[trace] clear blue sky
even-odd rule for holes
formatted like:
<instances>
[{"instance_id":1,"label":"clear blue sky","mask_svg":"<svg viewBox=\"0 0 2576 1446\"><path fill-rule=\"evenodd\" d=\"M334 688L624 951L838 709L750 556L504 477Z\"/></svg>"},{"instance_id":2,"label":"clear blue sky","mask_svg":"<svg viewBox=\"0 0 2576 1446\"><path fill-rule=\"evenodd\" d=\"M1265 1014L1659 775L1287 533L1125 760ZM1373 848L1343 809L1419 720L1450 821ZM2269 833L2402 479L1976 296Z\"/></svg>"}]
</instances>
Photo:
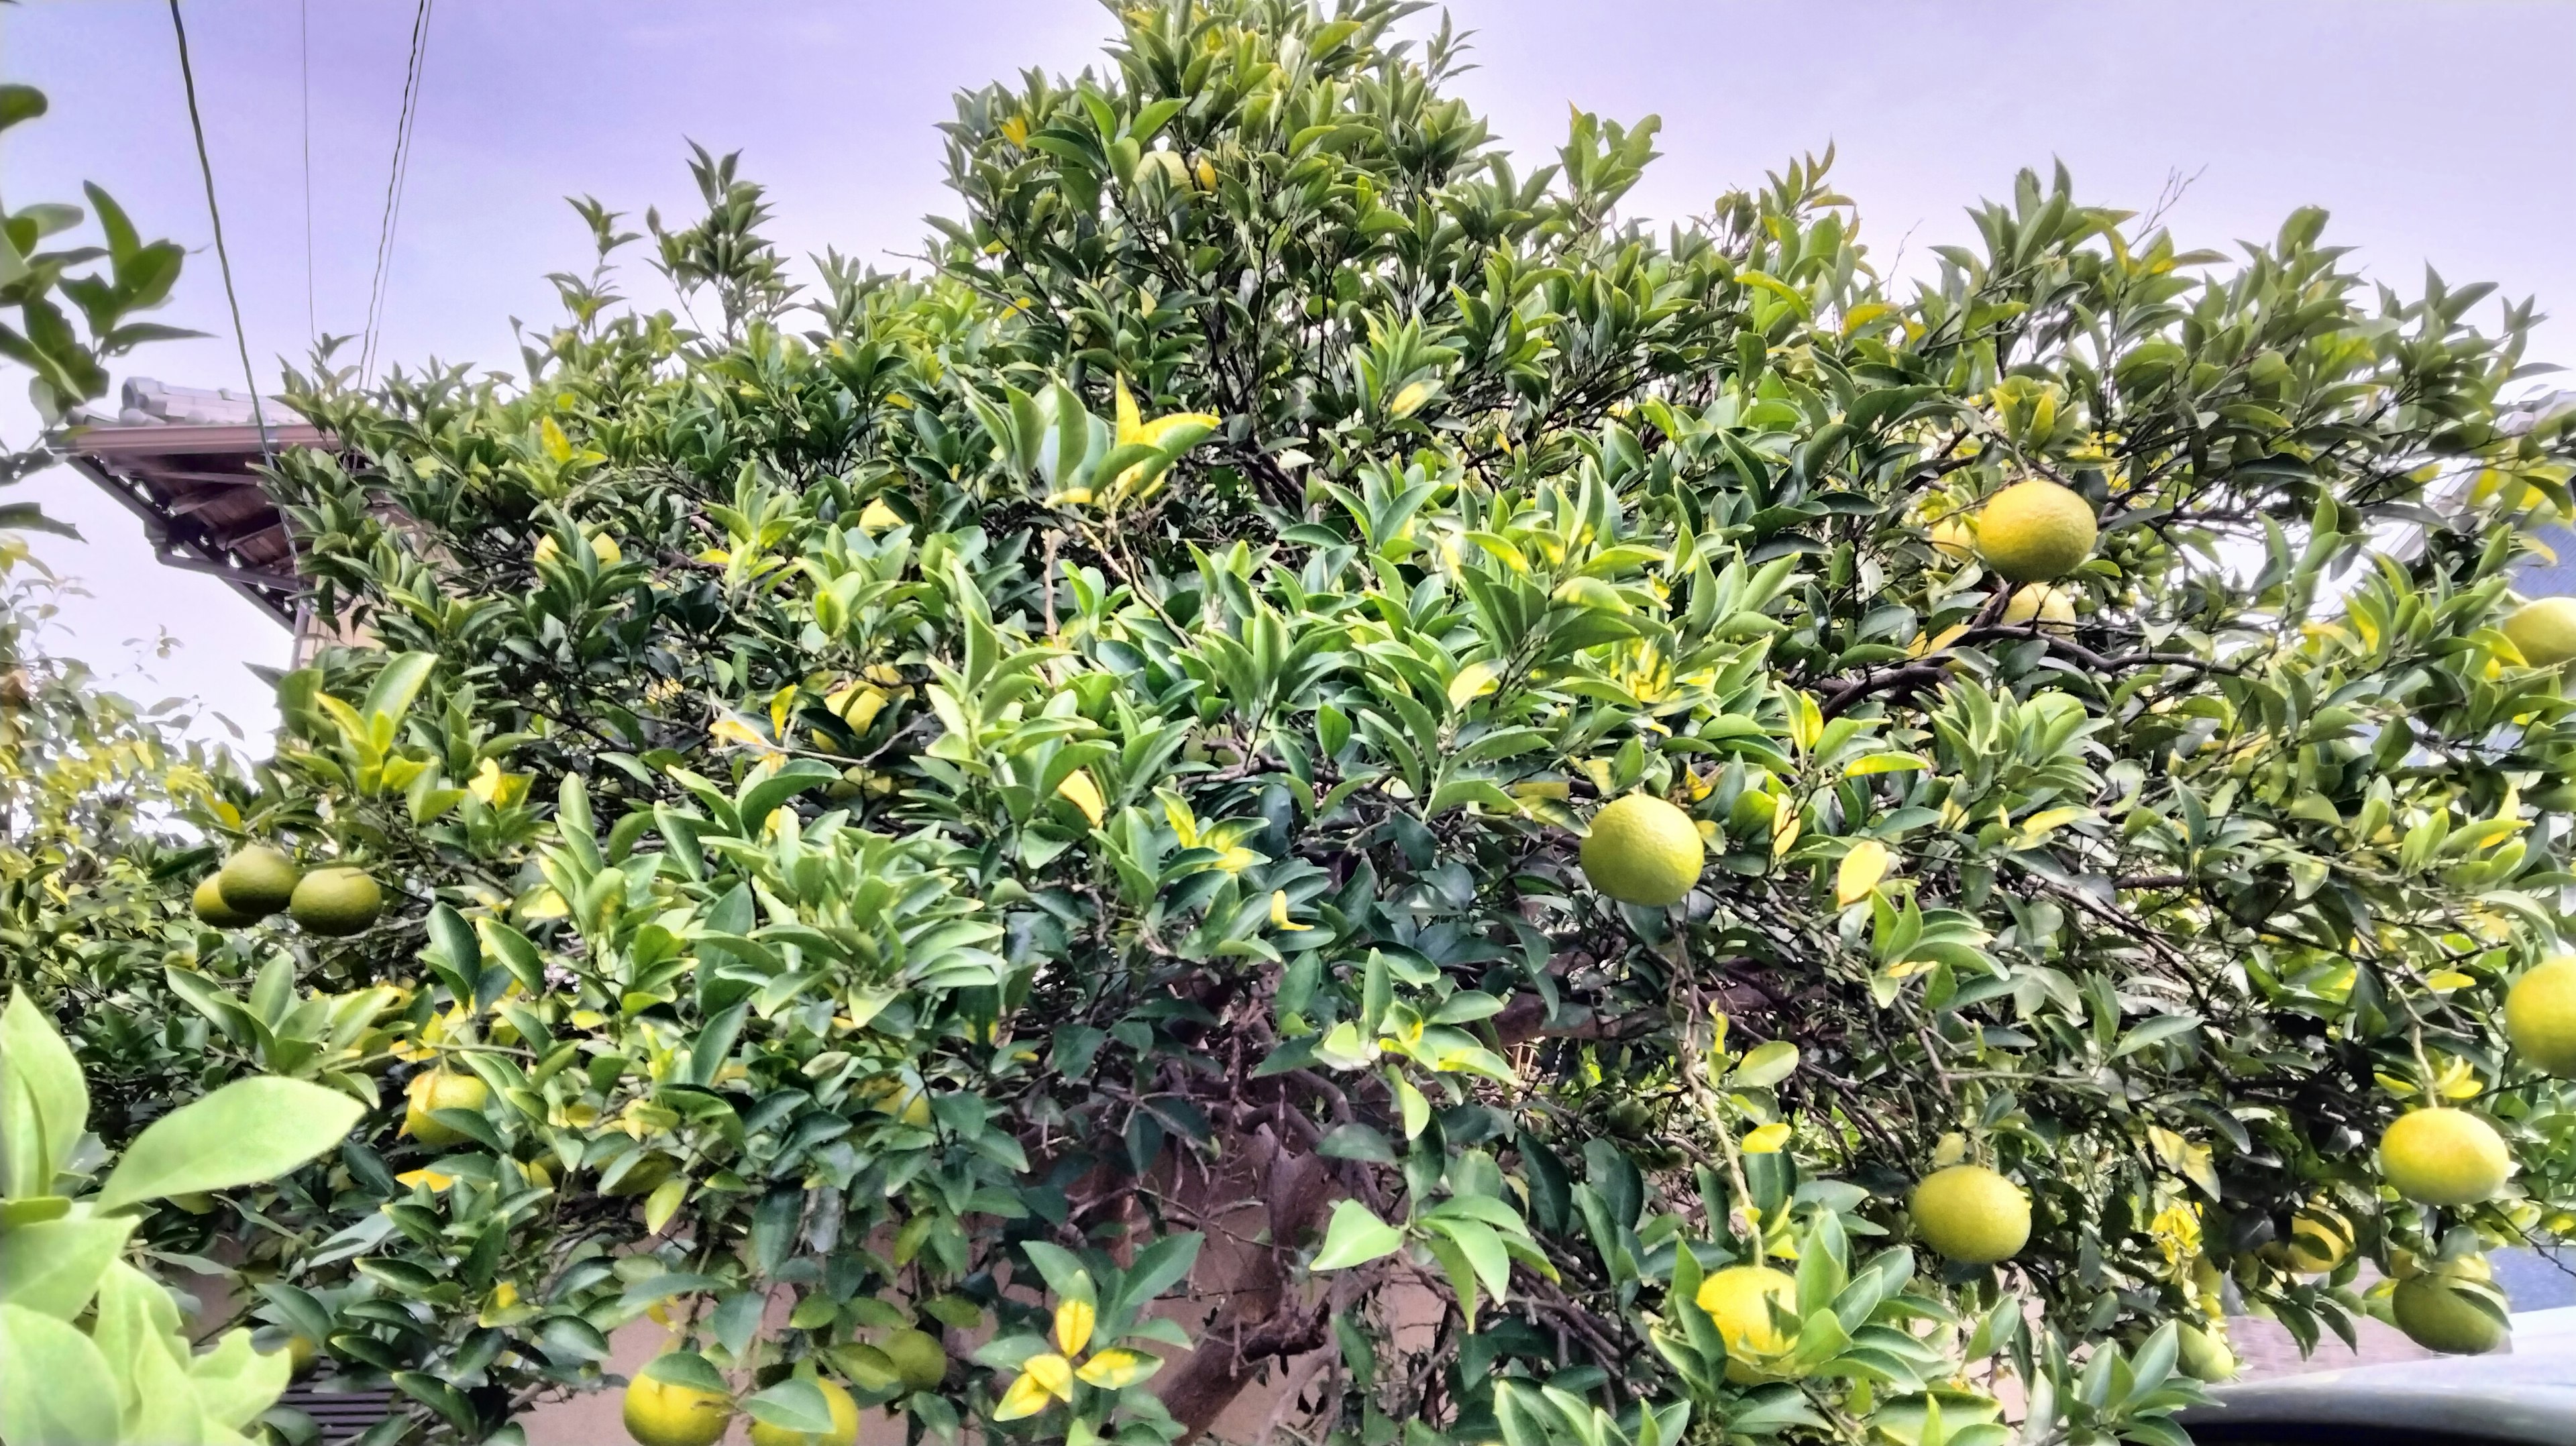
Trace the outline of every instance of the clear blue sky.
<instances>
[{"instance_id":1,"label":"clear blue sky","mask_svg":"<svg viewBox=\"0 0 2576 1446\"><path fill-rule=\"evenodd\" d=\"M2550 0L2092 0L1719 3L1709 0L1462 0L1449 10L1478 36L1463 90L1521 155L1542 158L1561 136L1568 102L1617 119L1660 113L1664 157L1629 202L1637 215L1683 216L1799 152L1839 145L1838 178L1881 254L1967 238L1964 206L2007 189L2015 169L2065 159L2085 198L2143 210L2175 175L2196 177L2169 219L2187 245L2269 236L2289 208L2322 203L2373 274L2411 292L2429 260L2453 280L2490 279L2562 313L2542 331L2541 357L2576 363L2576 4ZM1038 66L1065 72L1089 63L1111 26L1089 0L840 0L438 0L391 278L383 354L517 367L509 318L553 318L545 272L585 262L584 232L559 198L586 192L639 216L648 203L688 215L685 140L746 152L746 170L772 187L791 255L833 246L892 265L919 242L924 214L947 211L936 132L953 91ZM9 135L0 168L9 204L76 197L82 179L104 183L147 229L202 248L209 238L165 6L157 0L33 0L0 8L0 73L48 90L54 113ZM199 86L253 355L266 383L308 340L303 85L297 0L196 0L188 8ZM281 662L284 633L213 581L155 566L132 520L68 471L29 486L90 541L40 544L41 555L100 594L69 610L69 644L145 695L198 694L260 733L274 717L242 661ZM398 0L309 0L313 313L323 331L355 332L364 318L413 7ZM130 369L184 385L240 385L211 250L203 251L162 319L223 335L146 350ZM0 436L23 440L31 422L14 382L0 398ZM180 645L163 657L130 644L166 633Z\"/></svg>"}]
</instances>

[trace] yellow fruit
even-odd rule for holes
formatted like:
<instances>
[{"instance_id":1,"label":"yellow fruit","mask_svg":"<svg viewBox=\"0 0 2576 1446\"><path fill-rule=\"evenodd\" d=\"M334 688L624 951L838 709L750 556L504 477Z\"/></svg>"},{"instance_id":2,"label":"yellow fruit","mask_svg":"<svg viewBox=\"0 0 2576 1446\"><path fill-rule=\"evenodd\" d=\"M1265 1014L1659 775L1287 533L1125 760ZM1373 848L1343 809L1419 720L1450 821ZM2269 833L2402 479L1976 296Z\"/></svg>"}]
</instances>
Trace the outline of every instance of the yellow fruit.
<instances>
[{"instance_id":1,"label":"yellow fruit","mask_svg":"<svg viewBox=\"0 0 2576 1446\"><path fill-rule=\"evenodd\" d=\"M217 928L237 928L256 922L256 916L235 909L225 902L219 887L219 876L210 874L198 883L192 893L192 909L201 922Z\"/></svg>"},{"instance_id":2,"label":"yellow fruit","mask_svg":"<svg viewBox=\"0 0 2576 1446\"><path fill-rule=\"evenodd\" d=\"M2004 625L2020 625L2036 621L2051 625L2074 625L2078 620L2072 599L2065 590L2044 584L2031 584L2019 588L2011 597L2002 618Z\"/></svg>"},{"instance_id":3,"label":"yellow fruit","mask_svg":"<svg viewBox=\"0 0 2576 1446\"><path fill-rule=\"evenodd\" d=\"M2206 1328L2187 1324L2180 1325L2178 1336L2178 1360L2183 1370L2196 1379L2207 1382L2226 1381L2238 1374L2239 1364L2222 1326L2214 1322Z\"/></svg>"},{"instance_id":4,"label":"yellow fruit","mask_svg":"<svg viewBox=\"0 0 2576 1446\"><path fill-rule=\"evenodd\" d=\"M375 921L382 907L381 890L365 871L345 865L319 869L304 876L294 888L288 911L297 924L311 933L335 937L353 935L364 931Z\"/></svg>"},{"instance_id":5,"label":"yellow fruit","mask_svg":"<svg viewBox=\"0 0 2576 1446\"><path fill-rule=\"evenodd\" d=\"M945 1379L949 1362L944 1348L938 1338L922 1330L906 1328L893 1331L877 1346L892 1364L906 1389L915 1391L935 1389Z\"/></svg>"},{"instance_id":6,"label":"yellow fruit","mask_svg":"<svg viewBox=\"0 0 2576 1446\"><path fill-rule=\"evenodd\" d=\"M313 1368L319 1352L319 1346L311 1337L298 1333L288 1335L272 1354L282 1351L289 1359L291 1377L302 1378Z\"/></svg>"},{"instance_id":7,"label":"yellow fruit","mask_svg":"<svg viewBox=\"0 0 2576 1446\"><path fill-rule=\"evenodd\" d=\"M2493 1300L2492 1290L2460 1274L2427 1271L2398 1282L2389 1301L2395 1325L2415 1343L2444 1354L2485 1354L2505 1344L2510 1335L2510 1328L2478 1305L2471 1295L2482 1294Z\"/></svg>"},{"instance_id":8,"label":"yellow fruit","mask_svg":"<svg viewBox=\"0 0 2576 1446\"><path fill-rule=\"evenodd\" d=\"M1968 561L1976 552L1976 532L1971 522L1966 516L1954 515L1945 518L1934 525L1929 534L1929 541L1936 552L1955 561Z\"/></svg>"},{"instance_id":9,"label":"yellow fruit","mask_svg":"<svg viewBox=\"0 0 2576 1446\"><path fill-rule=\"evenodd\" d=\"M416 1075L407 1087L408 1105L404 1130L422 1144L436 1148L456 1144L466 1137L435 1119L432 1112L441 1109L481 1110L489 1097L489 1088L479 1076L440 1069Z\"/></svg>"},{"instance_id":10,"label":"yellow fruit","mask_svg":"<svg viewBox=\"0 0 2576 1446\"><path fill-rule=\"evenodd\" d=\"M2401 1116L2387 1129L2380 1144L2380 1160L2387 1182L2408 1198L2435 1206L2459 1206L2485 1200L2501 1189L2513 1166L2511 1152L2493 1127L2476 1115L2452 1108L2429 1108Z\"/></svg>"},{"instance_id":11,"label":"yellow fruit","mask_svg":"<svg viewBox=\"0 0 2576 1446\"><path fill-rule=\"evenodd\" d=\"M1761 1265L1739 1265L1723 1269L1703 1279L1695 1298L1699 1308L1710 1316L1728 1352L1727 1376L1740 1385L1776 1378L1760 1366L1760 1361L1786 1353L1793 1341L1774 1321L1770 1310L1774 1304L1793 1318L1796 1314L1796 1280L1784 1272Z\"/></svg>"},{"instance_id":12,"label":"yellow fruit","mask_svg":"<svg viewBox=\"0 0 2576 1446\"><path fill-rule=\"evenodd\" d=\"M814 1382L826 1398L832 1424L831 1431L818 1433L798 1432L755 1420L749 1431L750 1446L853 1446L857 1439L859 1424L858 1408L850 1393L834 1381L818 1379Z\"/></svg>"},{"instance_id":13,"label":"yellow fruit","mask_svg":"<svg viewBox=\"0 0 2576 1446\"><path fill-rule=\"evenodd\" d=\"M236 913L257 920L288 906L300 877L297 869L284 853L264 845L253 845L234 854L216 875L217 891L223 903Z\"/></svg>"},{"instance_id":14,"label":"yellow fruit","mask_svg":"<svg viewBox=\"0 0 2576 1446\"><path fill-rule=\"evenodd\" d=\"M2527 662L2536 667L2554 667L2576 658L2576 597L2547 597L2522 605L2505 619L2501 628Z\"/></svg>"},{"instance_id":15,"label":"yellow fruit","mask_svg":"<svg viewBox=\"0 0 2576 1446\"><path fill-rule=\"evenodd\" d=\"M687 1386L663 1382L639 1373L627 1388L623 1399L622 1418L627 1434L641 1446L713 1446L725 1433L735 1412L729 1397Z\"/></svg>"},{"instance_id":16,"label":"yellow fruit","mask_svg":"<svg viewBox=\"0 0 2576 1446\"><path fill-rule=\"evenodd\" d=\"M2035 479L2011 485L1988 500L1977 519L1975 534L1979 554L1988 566L2011 582L2022 583L2060 578L2082 564L2091 553L2097 537L2097 523L2091 506L2076 493L2054 482Z\"/></svg>"},{"instance_id":17,"label":"yellow fruit","mask_svg":"<svg viewBox=\"0 0 2576 1446\"><path fill-rule=\"evenodd\" d=\"M1633 793L1612 802L1596 813L1579 851L1582 870L1593 886L1621 902L1652 907L1668 906L1683 899L1701 875L1705 852L1698 829L1687 813L1661 798Z\"/></svg>"},{"instance_id":18,"label":"yellow fruit","mask_svg":"<svg viewBox=\"0 0 2576 1446\"><path fill-rule=\"evenodd\" d=\"M1909 1206L1917 1236L1947 1259L1972 1264L1991 1264L2011 1257L2026 1244L2031 1228L2030 1202L2020 1188L2000 1174L1983 1166L1960 1164L1935 1172L1916 1185Z\"/></svg>"},{"instance_id":19,"label":"yellow fruit","mask_svg":"<svg viewBox=\"0 0 2576 1446\"><path fill-rule=\"evenodd\" d=\"M2312 1207L2299 1212L2293 1219L2290 1237L2283 1245L2281 1260L2285 1268L2300 1274L2325 1274L2337 1268L2349 1254L2353 1244L2352 1226L2340 1213L2323 1207Z\"/></svg>"},{"instance_id":20,"label":"yellow fruit","mask_svg":"<svg viewBox=\"0 0 2576 1446\"><path fill-rule=\"evenodd\" d=\"M613 567L623 561L622 549L613 537L603 532L587 537L600 568ZM540 564L561 556L561 547L554 537L550 535L540 538L533 550L533 559Z\"/></svg>"},{"instance_id":21,"label":"yellow fruit","mask_svg":"<svg viewBox=\"0 0 2576 1446\"><path fill-rule=\"evenodd\" d=\"M2576 956L2563 956L2546 961L2518 978L2507 994L2504 1013L2505 1028L2514 1051L2529 1064L2551 1075L2576 1078Z\"/></svg>"}]
</instances>

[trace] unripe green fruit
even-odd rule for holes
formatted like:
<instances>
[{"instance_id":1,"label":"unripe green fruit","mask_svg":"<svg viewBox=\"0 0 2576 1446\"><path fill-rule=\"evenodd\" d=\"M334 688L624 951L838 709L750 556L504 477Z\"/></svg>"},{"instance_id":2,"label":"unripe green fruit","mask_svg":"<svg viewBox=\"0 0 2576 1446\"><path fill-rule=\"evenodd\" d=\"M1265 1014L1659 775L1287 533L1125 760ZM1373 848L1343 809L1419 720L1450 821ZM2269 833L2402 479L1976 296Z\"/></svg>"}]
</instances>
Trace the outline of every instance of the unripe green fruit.
<instances>
[{"instance_id":1,"label":"unripe green fruit","mask_svg":"<svg viewBox=\"0 0 2576 1446\"><path fill-rule=\"evenodd\" d=\"M2425 1272L2398 1282L2389 1301L2396 1326L2411 1340L2429 1349L2448 1354L2484 1354L2504 1345L2511 1331L2469 1297L2478 1288L2455 1274Z\"/></svg>"},{"instance_id":2,"label":"unripe green fruit","mask_svg":"<svg viewBox=\"0 0 2576 1446\"><path fill-rule=\"evenodd\" d=\"M236 913L257 920L288 906L299 880L299 871L285 853L264 845L252 845L234 854L216 875L217 889L223 903Z\"/></svg>"},{"instance_id":3,"label":"unripe green fruit","mask_svg":"<svg viewBox=\"0 0 2576 1446\"><path fill-rule=\"evenodd\" d=\"M374 880L361 869L336 865L306 874L293 890L288 911L297 924L309 932L332 937L355 935L372 925L381 910L382 894Z\"/></svg>"},{"instance_id":4,"label":"unripe green fruit","mask_svg":"<svg viewBox=\"0 0 2576 1446\"><path fill-rule=\"evenodd\" d=\"M2184 1323L2178 1330L2178 1360L2183 1370L2196 1379L2206 1382L2231 1380L2239 1371L2239 1362L2228 1341L2223 1327L2214 1322L2206 1328Z\"/></svg>"},{"instance_id":5,"label":"unripe green fruit","mask_svg":"<svg viewBox=\"0 0 2576 1446\"><path fill-rule=\"evenodd\" d=\"M949 1362L946 1352L938 1338L922 1330L907 1328L891 1332L878 1347L893 1364L907 1390L929 1390L938 1387L946 1376Z\"/></svg>"},{"instance_id":6,"label":"unripe green fruit","mask_svg":"<svg viewBox=\"0 0 2576 1446\"><path fill-rule=\"evenodd\" d=\"M1918 1184L1909 1203L1916 1234L1943 1257L1967 1264L1990 1264L2010 1258L2027 1243L2031 1225L2029 1201L2021 1189L1996 1171L1977 1165L1960 1164L1933 1173Z\"/></svg>"}]
</instances>

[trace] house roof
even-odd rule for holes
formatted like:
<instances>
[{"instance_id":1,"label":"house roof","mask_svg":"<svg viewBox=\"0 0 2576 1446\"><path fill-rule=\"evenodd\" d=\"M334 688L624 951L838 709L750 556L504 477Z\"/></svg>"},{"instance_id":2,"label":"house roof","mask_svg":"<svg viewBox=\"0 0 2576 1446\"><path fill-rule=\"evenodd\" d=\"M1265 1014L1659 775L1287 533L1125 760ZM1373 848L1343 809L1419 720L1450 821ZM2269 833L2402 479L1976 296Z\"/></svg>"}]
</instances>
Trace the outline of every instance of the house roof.
<instances>
[{"instance_id":1,"label":"house roof","mask_svg":"<svg viewBox=\"0 0 2576 1446\"><path fill-rule=\"evenodd\" d=\"M171 386L139 377L125 383L115 415L89 414L67 442L70 464L137 515L163 564L216 576L282 623L293 627L300 590L293 539L255 469L273 448L322 445L327 437L299 420L277 399L267 399L266 446L247 393Z\"/></svg>"}]
</instances>

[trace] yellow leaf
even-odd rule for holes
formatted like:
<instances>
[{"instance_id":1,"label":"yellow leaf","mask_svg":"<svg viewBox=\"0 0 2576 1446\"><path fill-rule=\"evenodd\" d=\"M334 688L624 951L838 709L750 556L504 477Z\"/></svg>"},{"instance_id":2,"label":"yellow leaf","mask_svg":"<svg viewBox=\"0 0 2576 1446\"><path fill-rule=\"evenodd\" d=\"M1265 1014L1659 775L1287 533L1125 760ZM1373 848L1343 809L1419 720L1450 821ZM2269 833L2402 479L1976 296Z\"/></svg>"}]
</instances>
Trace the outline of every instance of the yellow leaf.
<instances>
[{"instance_id":1,"label":"yellow leaf","mask_svg":"<svg viewBox=\"0 0 2576 1446\"><path fill-rule=\"evenodd\" d=\"M2080 807L2060 807L2040 811L2024 819L2021 828L2021 841L2026 844L2036 842L2059 827L2088 816L2091 810Z\"/></svg>"},{"instance_id":2,"label":"yellow leaf","mask_svg":"<svg viewBox=\"0 0 2576 1446\"><path fill-rule=\"evenodd\" d=\"M659 1233L684 1202L690 1182L686 1176L677 1176L665 1181L653 1191L648 1199L645 1211L645 1223L649 1233Z\"/></svg>"},{"instance_id":3,"label":"yellow leaf","mask_svg":"<svg viewBox=\"0 0 2576 1446\"><path fill-rule=\"evenodd\" d=\"M1274 927L1284 931L1310 931L1313 926L1294 922L1290 919L1288 897L1284 890L1275 890L1271 896L1270 905L1270 918Z\"/></svg>"},{"instance_id":4,"label":"yellow leaf","mask_svg":"<svg viewBox=\"0 0 2576 1446\"><path fill-rule=\"evenodd\" d=\"M1109 1348L1095 1355L1080 1368L1078 1375L1083 1382L1104 1390L1114 1390L1138 1383L1152 1376L1164 1362L1147 1353L1124 1348Z\"/></svg>"},{"instance_id":5,"label":"yellow leaf","mask_svg":"<svg viewBox=\"0 0 2576 1446\"><path fill-rule=\"evenodd\" d=\"M1056 790L1057 795L1074 804L1094 827L1101 826L1105 817L1105 801L1097 783L1086 769L1077 769L1061 780Z\"/></svg>"},{"instance_id":6,"label":"yellow leaf","mask_svg":"<svg viewBox=\"0 0 2576 1446\"><path fill-rule=\"evenodd\" d=\"M1774 858L1784 857L1802 832L1802 819L1796 810L1788 807L1777 807L1774 812L1772 823L1772 853Z\"/></svg>"},{"instance_id":7,"label":"yellow leaf","mask_svg":"<svg viewBox=\"0 0 2576 1446\"><path fill-rule=\"evenodd\" d=\"M1772 1122L1749 1132L1742 1141L1742 1148L1746 1153L1763 1154L1778 1152L1789 1141L1792 1131L1786 1122Z\"/></svg>"},{"instance_id":8,"label":"yellow leaf","mask_svg":"<svg viewBox=\"0 0 2576 1446\"><path fill-rule=\"evenodd\" d=\"M1014 115L1003 122L998 129L1003 138L1014 146L1023 145L1029 133L1029 125L1026 117Z\"/></svg>"},{"instance_id":9,"label":"yellow leaf","mask_svg":"<svg viewBox=\"0 0 2576 1446\"><path fill-rule=\"evenodd\" d=\"M1046 1353L1035 1356L1023 1363L1024 1376L1036 1380L1049 1395L1069 1402L1072 1398L1073 1369L1070 1361L1061 1354Z\"/></svg>"},{"instance_id":10,"label":"yellow leaf","mask_svg":"<svg viewBox=\"0 0 2576 1446\"><path fill-rule=\"evenodd\" d=\"M1033 1372L1024 1372L1010 1386L994 1409L993 1416L996 1421L1009 1421L1033 1416L1046 1409L1053 1398L1045 1386Z\"/></svg>"},{"instance_id":11,"label":"yellow leaf","mask_svg":"<svg viewBox=\"0 0 2576 1446\"><path fill-rule=\"evenodd\" d=\"M1792 691L1787 701L1793 745L1801 752L1813 748L1820 739L1824 724L1819 706L1813 696L1802 691Z\"/></svg>"},{"instance_id":12,"label":"yellow leaf","mask_svg":"<svg viewBox=\"0 0 2576 1446\"><path fill-rule=\"evenodd\" d=\"M1450 682L1446 690L1451 706L1463 709L1471 700L1494 691L1497 685L1496 672L1488 662L1478 661L1466 665Z\"/></svg>"},{"instance_id":13,"label":"yellow leaf","mask_svg":"<svg viewBox=\"0 0 2576 1446\"><path fill-rule=\"evenodd\" d=\"M1053 1336L1060 1351L1067 1357L1079 1356L1090 1342L1096 1323L1096 1309L1090 1301L1066 1298L1054 1311Z\"/></svg>"},{"instance_id":14,"label":"yellow leaf","mask_svg":"<svg viewBox=\"0 0 2576 1446\"><path fill-rule=\"evenodd\" d=\"M1122 377L1114 378L1113 395L1115 418L1115 444L1122 445L1145 440L1138 406Z\"/></svg>"},{"instance_id":15,"label":"yellow leaf","mask_svg":"<svg viewBox=\"0 0 2576 1446\"><path fill-rule=\"evenodd\" d=\"M2474 985L2476 981L2473 977L2459 971L2443 970L2430 975L2426 981L2431 990L2447 992Z\"/></svg>"},{"instance_id":16,"label":"yellow leaf","mask_svg":"<svg viewBox=\"0 0 2576 1446\"><path fill-rule=\"evenodd\" d=\"M1874 839L1865 839L1856 844L1846 853L1837 870L1836 893L1838 906L1847 906L1872 894L1889 869L1890 855L1884 844Z\"/></svg>"},{"instance_id":17,"label":"yellow leaf","mask_svg":"<svg viewBox=\"0 0 2576 1446\"><path fill-rule=\"evenodd\" d=\"M548 456L559 463L569 462L573 456L573 450L566 435L552 417L541 418L540 428L541 442Z\"/></svg>"},{"instance_id":18,"label":"yellow leaf","mask_svg":"<svg viewBox=\"0 0 2576 1446\"><path fill-rule=\"evenodd\" d=\"M402 1173L396 1176L397 1183L407 1186L417 1187L425 1184L433 1192L445 1190L454 1183L454 1177L428 1168L422 1168Z\"/></svg>"},{"instance_id":19,"label":"yellow leaf","mask_svg":"<svg viewBox=\"0 0 2576 1446\"><path fill-rule=\"evenodd\" d=\"M1408 417L1433 396L1436 385L1433 381L1427 379L1411 382L1400 390L1389 405L1389 415L1398 418Z\"/></svg>"},{"instance_id":20,"label":"yellow leaf","mask_svg":"<svg viewBox=\"0 0 2576 1446\"><path fill-rule=\"evenodd\" d=\"M765 752L778 751L772 743L739 718L728 716L718 720L710 729L711 735L722 741L743 745Z\"/></svg>"}]
</instances>

